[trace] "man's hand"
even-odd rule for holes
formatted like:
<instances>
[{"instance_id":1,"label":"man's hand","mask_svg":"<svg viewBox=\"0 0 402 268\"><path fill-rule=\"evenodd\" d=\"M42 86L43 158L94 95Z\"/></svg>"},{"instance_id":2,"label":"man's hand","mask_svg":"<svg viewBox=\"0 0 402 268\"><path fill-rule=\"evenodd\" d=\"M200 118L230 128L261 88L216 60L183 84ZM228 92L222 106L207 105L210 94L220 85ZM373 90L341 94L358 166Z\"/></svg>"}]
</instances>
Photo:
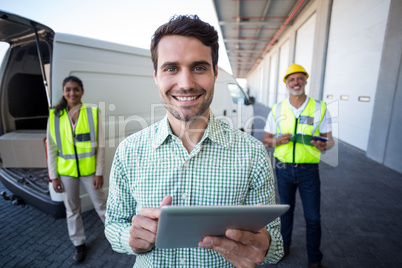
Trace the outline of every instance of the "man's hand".
<instances>
[{"instance_id":1,"label":"man's hand","mask_svg":"<svg viewBox=\"0 0 402 268\"><path fill-rule=\"evenodd\" d=\"M329 133L320 133L321 137L329 138L327 142L317 141L312 140L311 143L314 146L320 151L323 151L331 149L334 145L334 140L332 136L332 132L327 132Z\"/></svg>"},{"instance_id":2,"label":"man's hand","mask_svg":"<svg viewBox=\"0 0 402 268\"><path fill-rule=\"evenodd\" d=\"M270 133L264 132L263 143L266 146L271 147L275 147L280 145L289 143L289 141L292 136L293 135L289 133L283 134L280 137L276 138L275 139L275 135Z\"/></svg>"},{"instance_id":3,"label":"man's hand","mask_svg":"<svg viewBox=\"0 0 402 268\"><path fill-rule=\"evenodd\" d=\"M137 253L143 253L153 246L154 242L155 244L158 223L161 207L172 204L172 196L166 196L161 203L159 208L142 208L139 214L135 215L132 219L132 225L129 230L130 234L129 240L129 244L133 251Z\"/></svg>"},{"instance_id":4,"label":"man's hand","mask_svg":"<svg viewBox=\"0 0 402 268\"><path fill-rule=\"evenodd\" d=\"M320 151L325 151L327 147L327 142L319 141L311 140L311 144L315 147Z\"/></svg>"},{"instance_id":5,"label":"man's hand","mask_svg":"<svg viewBox=\"0 0 402 268\"><path fill-rule=\"evenodd\" d=\"M288 133L286 134L282 134L280 137L276 138L276 146L289 143L289 141L292 136L292 134Z\"/></svg>"},{"instance_id":6,"label":"man's hand","mask_svg":"<svg viewBox=\"0 0 402 268\"><path fill-rule=\"evenodd\" d=\"M271 238L265 226L256 233L241 230L231 229L226 230L225 237L218 237L208 236L203 239L198 245L200 248L211 249L217 252L236 267L255 267L257 265L262 263L269 247Z\"/></svg>"}]
</instances>

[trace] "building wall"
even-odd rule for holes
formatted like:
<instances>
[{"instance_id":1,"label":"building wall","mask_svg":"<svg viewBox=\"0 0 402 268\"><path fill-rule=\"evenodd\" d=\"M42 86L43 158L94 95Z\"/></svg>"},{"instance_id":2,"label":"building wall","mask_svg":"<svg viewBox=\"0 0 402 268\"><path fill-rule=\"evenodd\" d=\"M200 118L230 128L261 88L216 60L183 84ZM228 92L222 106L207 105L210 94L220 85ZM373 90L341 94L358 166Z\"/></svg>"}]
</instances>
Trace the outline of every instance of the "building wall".
<instances>
[{"instance_id":1,"label":"building wall","mask_svg":"<svg viewBox=\"0 0 402 268\"><path fill-rule=\"evenodd\" d=\"M378 81L376 85L376 93L367 152L367 156L401 173L402 173L402 165L400 159L402 159L402 143L400 138L402 131L402 40L402 21L400 17L402 13L402 1L396 0L392 0L390 6L384 45L383 46L381 62L379 69Z\"/></svg>"}]
</instances>

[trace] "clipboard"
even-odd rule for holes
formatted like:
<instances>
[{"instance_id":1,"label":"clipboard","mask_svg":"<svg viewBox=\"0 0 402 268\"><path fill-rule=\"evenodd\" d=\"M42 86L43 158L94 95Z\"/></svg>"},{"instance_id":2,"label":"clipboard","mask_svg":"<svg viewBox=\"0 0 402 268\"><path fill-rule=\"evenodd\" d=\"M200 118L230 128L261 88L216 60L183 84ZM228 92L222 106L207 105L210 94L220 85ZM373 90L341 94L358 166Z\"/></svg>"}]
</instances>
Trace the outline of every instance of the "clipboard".
<instances>
[{"instance_id":1,"label":"clipboard","mask_svg":"<svg viewBox=\"0 0 402 268\"><path fill-rule=\"evenodd\" d=\"M311 142L312 140L326 142L328 141L328 138L324 137L315 136L300 134L294 134L290 139L290 141L303 144L312 146Z\"/></svg>"},{"instance_id":2,"label":"clipboard","mask_svg":"<svg viewBox=\"0 0 402 268\"><path fill-rule=\"evenodd\" d=\"M155 248L185 248L198 247L198 243L206 236L224 236L226 230L230 228L245 230L256 232L283 214L289 209L289 205L278 205L242 206L165 206L161 208L161 212L159 220Z\"/></svg>"}]
</instances>

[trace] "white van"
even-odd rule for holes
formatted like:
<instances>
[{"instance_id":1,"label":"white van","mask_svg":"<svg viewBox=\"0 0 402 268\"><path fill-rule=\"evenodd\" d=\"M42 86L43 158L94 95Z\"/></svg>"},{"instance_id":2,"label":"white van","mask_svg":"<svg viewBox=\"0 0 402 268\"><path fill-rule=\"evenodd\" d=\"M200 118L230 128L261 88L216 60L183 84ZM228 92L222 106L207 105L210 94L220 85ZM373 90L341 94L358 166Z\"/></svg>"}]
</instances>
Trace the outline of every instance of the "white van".
<instances>
[{"instance_id":1,"label":"white van","mask_svg":"<svg viewBox=\"0 0 402 268\"><path fill-rule=\"evenodd\" d=\"M0 11L0 28L5 30L0 31L0 41L9 43L10 46L5 55L0 70L0 179L4 186L27 203L57 218L65 216L64 206L59 194L54 193L49 184L47 172L45 143L48 109L59 101L62 96L62 81L66 76L74 75L82 79L85 90L83 102L100 107L105 127L106 147L106 162L104 190L108 190L110 169L116 147L125 137L162 119L166 112L160 101L158 89L154 82L152 61L148 50L67 34L56 33L49 27L11 13ZM226 121L234 127L251 133L253 121L253 99L248 97L233 77L223 70L219 69L212 106L212 110L218 118ZM81 186L82 211L91 209L92 205L84 189Z\"/></svg>"}]
</instances>

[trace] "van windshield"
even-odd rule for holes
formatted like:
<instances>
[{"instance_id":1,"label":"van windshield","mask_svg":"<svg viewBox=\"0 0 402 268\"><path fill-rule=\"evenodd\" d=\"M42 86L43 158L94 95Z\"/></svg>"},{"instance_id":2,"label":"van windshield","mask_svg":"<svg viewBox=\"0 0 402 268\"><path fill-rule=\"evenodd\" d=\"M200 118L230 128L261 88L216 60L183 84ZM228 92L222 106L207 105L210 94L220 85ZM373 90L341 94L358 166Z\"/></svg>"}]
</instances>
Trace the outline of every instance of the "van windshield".
<instances>
[{"instance_id":1,"label":"van windshield","mask_svg":"<svg viewBox=\"0 0 402 268\"><path fill-rule=\"evenodd\" d=\"M248 103L246 94L245 94L240 86L236 84L229 84L228 86L230 93L232 97L232 101L237 104L238 103L245 105Z\"/></svg>"}]
</instances>

